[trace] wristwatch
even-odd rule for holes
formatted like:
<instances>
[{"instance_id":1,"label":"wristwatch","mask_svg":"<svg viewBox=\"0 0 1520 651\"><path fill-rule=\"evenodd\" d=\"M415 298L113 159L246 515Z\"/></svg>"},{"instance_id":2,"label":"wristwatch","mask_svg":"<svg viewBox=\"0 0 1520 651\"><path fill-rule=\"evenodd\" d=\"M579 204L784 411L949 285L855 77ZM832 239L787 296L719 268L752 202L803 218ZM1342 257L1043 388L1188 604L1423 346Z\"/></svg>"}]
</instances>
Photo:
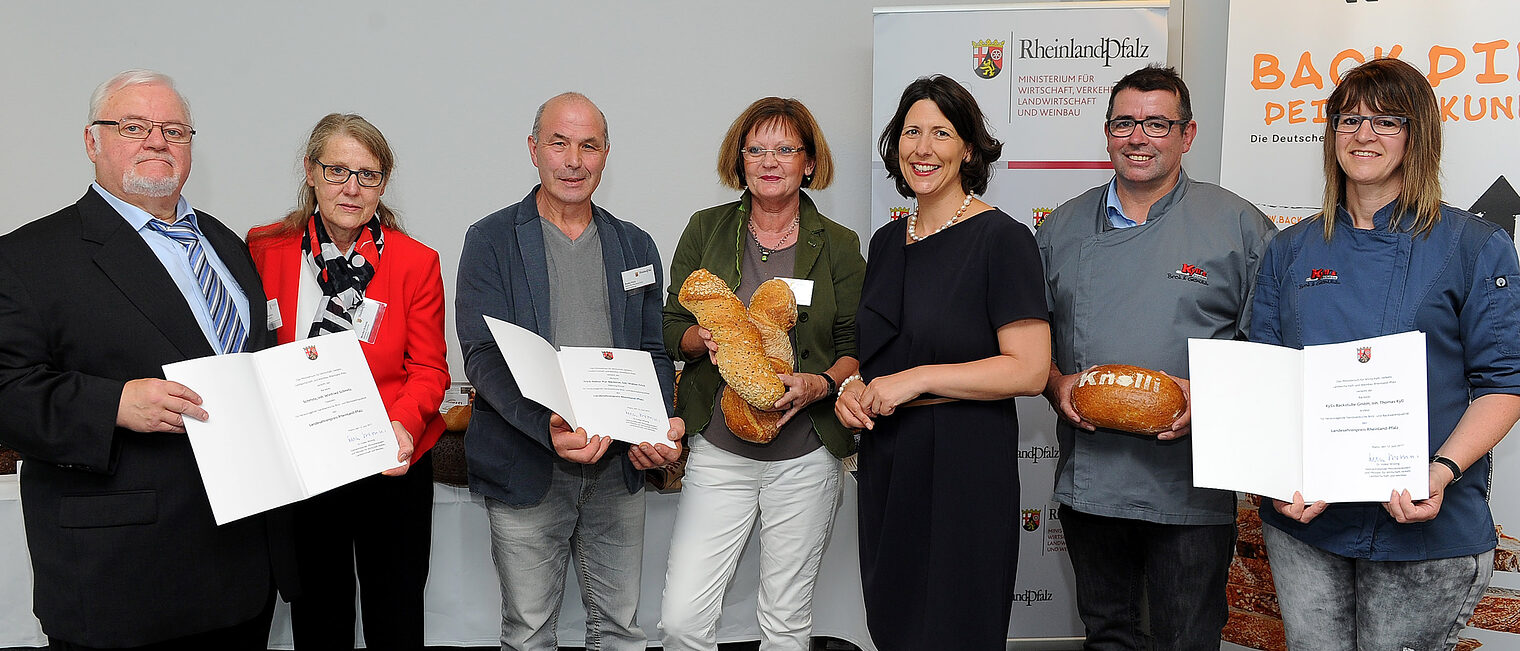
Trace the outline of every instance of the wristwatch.
<instances>
[{"instance_id":1,"label":"wristwatch","mask_svg":"<svg viewBox=\"0 0 1520 651\"><path fill-rule=\"evenodd\" d=\"M816 373L825 380L828 388L826 395L832 395L837 392L838 388L833 378L826 373Z\"/></svg>"},{"instance_id":2,"label":"wristwatch","mask_svg":"<svg viewBox=\"0 0 1520 651\"><path fill-rule=\"evenodd\" d=\"M1453 476L1448 484L1453 484L1462 478L1463 473L1457 463L1450 459L1435 453L1430 459L1431 463L1438 463L1447 467L1451 472Z\"/></svg>"}]
</instances>

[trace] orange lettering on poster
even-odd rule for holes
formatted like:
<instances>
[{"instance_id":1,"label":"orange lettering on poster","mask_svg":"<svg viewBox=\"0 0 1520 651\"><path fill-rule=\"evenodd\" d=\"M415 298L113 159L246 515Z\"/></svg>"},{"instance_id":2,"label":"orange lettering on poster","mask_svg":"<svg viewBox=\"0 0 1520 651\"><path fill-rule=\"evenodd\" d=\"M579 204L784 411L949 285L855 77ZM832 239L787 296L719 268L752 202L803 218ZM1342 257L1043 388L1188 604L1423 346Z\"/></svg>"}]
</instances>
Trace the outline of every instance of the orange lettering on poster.
<instances>
[{"instance_id":1,"label":"orange lettering on poster","mask_svg":"<svg viewBox=\"0 0 1520 651\"><path fill-rule=\"evenodd\" d=\"M1337 54L1332 60L1329 69L1332 81L1338 86L1341 81L1341 65L1349 60L1355 62L1350 68L1365 62L1365 59L1361 53L1354 49L1346 49Z\"/></svg>"},{"instance_id":2,"label":"orange lettering on poster","mask_svg":"<svg viewBox=\"0 0 1520 651\"><path fill-rule=\"evenodd\" d=\"M1288 107L1288 123L1295 124L1306 122L1308 119L1302 116L1303 106L1307 103L1303 100L1294 100L1289 102Z\"/></svg>"},{"instance_id":3,"label":"orange lettering on poster","mask_svg":"<svg viewBox=\"0 0 1520 651\"><path fill-rule=\"evenodd\" d=\"M1508 79L1508 75L1496 72L1495 67L1497 52L1508 47L1510 42L1501 39L1487 42L1474 44L1473 49L1474 53L1484 55L1484 72L1475 76L1475 82L1482 84L1491 84L1502 83Z\"/></svg>"},{"instance_id":4,"label":"orange lettering on poster","mask_svg":"<svg viewBox=\"0 0 1520 651\"><path fill-rule=\"evenodd\" d=\"M1265 104L1265 118L1264 123L1269 125L1278 120L1282 119L1286 114L1285 108L1282 104L1271 102Z\"/></svg>"},{"instance_id":5,"label":"orange lettering on poster","mask_svg":"<svg viewBox=\"0 0 1520 651\"><path fill-rule=\"evenodd\" d=\"M1285 76L1280 68L1280 60L1272 54L1258 53L1253 57L1253 72L1252 87L1257 90L1274 90L1280 88L1285 80Z\"/></svg>"},{"instance_id":6,"label":"orange lettering on poster","mask_svg":"<svg viewBox=\"0 0 1520 651\"><path fill-rule=\"evenodd\" d=\"M1322 90L1324 86L1323 78L1313 65L1310 52L1304 52L1301 56L1294 74L1294 78L1290 84L1291 88L1298 88L1307 85L1312 85Z\"/></svg>"},{"instance_id":7,"label":"orange lettering on poster","mask_svg":"<svg viewBox=\"0 0 1520 651\"><path fill-rule=\"evenodd\" d=\"M1439 98L1442 121L1456 121L1459 119L1455 112L1455 107L1456 103L1459 98L1455 96L1443 97Z\"/></svg>"},{"instance_id":8,"label":"orange lettering on poster","mask_svg":"<svg viewBox=\"0 0 1520 651\"><path fill-rule=\"evenodd\" d=\"M1443 80L1458 76L1465 68L1466 60L1462 52L1454 48L1436 45L1432 45L1429 54L1429 72L1426 77L1433 88L1437 88ZM1441 64L1443 59L1452 59L1453 63L1443 70Z\"/></svg>"}]
</instances>

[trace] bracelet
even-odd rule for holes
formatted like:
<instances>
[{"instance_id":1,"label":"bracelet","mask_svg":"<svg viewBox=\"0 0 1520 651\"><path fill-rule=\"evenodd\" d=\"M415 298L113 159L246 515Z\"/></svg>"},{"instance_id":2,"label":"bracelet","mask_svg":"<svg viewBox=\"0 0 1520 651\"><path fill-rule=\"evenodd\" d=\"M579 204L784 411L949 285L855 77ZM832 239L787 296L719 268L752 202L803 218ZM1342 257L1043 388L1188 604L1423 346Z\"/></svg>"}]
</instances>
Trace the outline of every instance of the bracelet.
<instances>
[{"instance_id":1,"label":"bracelet","mask_svg":"<svg viewBox=\"0 0 1520 651\"><path fill-rule=\"evenodd\" d=\"M1431 463L1438 463L1447 467L1451 472L1453 476L1448 485L1453 484L1462 478L1463 473L1457 463L1450 459L1435 453L1430 459Z\"/></svg>"},{"instance_id":2,"label":"bracelet","mask_svg":"<svg viewBox=\"0 0 1520 651\"><path fill-rule=\"evenodd\" d=\"M836 384L833 378L826 373L816 373L825 380L827 387L826 395L835 394L839 387Z\"/></svg>"},{"instance_id":3,"label":"bracelet","mask_svg":"<svg viewBox=\"0 0 1520 651\"><path fill-rule=\"evenodd\" d=\"M851 382L864 380L860 374L856 373L846 378L839 384L836 395L842 395L845 389Z\"/></svg>"}]
</instances>

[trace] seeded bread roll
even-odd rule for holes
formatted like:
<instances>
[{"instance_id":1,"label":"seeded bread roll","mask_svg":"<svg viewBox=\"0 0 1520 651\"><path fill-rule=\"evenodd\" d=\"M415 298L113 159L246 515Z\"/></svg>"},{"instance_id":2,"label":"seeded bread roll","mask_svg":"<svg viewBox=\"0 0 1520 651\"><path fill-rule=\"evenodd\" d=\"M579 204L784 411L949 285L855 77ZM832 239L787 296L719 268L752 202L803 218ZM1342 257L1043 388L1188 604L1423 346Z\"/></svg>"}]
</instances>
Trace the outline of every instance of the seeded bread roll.
<instances>
[{"instance_id":1,"label":"seeded bread roll","mask_svg":"<svg viewBox=\"0 0 1520 651\"><path fill-rule=\"evenodd\" d=\"M773 371L779 374L792 372L793 350L789 334L797 319L795 298L787 284L780 279L771 279L761 284L751 296L748 317L760 333L764 351ZM726 422L733 433L740 439L755 443L770 443L779 433L779 423L784 412L763 411L747 403L730 387L725 386L720 399Z\"/></svg>"},{"instance_id":2,"label":"seeded bread roll","mask_svg":"<svg viewBox=\"0 0 1520 651\"><path fill-rule=\"evenodd\" d=\"M1073 406L1083 419L1097 426L1140 434L1152 435L1169 430L1171 425L1185 410L1186 400L1178 384L1164 373L1141 367L1118 364L1097 366L1080 374L1072 395Z\"/></svg>"},{"instance_id":3,"label":"seeded bread roll","mask_svg":"<svg viewBox=\"0 0 1520 651\"><path fill-rule=\"evenodd\" d=\"M699 325L709 330L718 349L715 355L720 375L749 405L769 408L784 394L785 388L766 356L760 331L750 320L746 309L723 280L704 269L697 269L686 278L678 294L679 302L696 317Z\"/></svg>"}]
</instances>

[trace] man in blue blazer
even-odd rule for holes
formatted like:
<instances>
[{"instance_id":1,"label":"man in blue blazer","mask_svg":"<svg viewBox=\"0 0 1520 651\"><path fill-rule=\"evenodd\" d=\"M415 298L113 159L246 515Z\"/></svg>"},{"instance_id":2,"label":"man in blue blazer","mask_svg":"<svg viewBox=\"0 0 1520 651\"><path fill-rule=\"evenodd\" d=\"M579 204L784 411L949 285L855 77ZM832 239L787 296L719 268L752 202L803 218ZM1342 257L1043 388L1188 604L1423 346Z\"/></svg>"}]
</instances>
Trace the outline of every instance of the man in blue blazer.
<instances>
[{"instance_id":1,"label":"man in blue blazer","mask_svg":"<svg viewBox=\"0 0 1520 651\"><path fill-rule=\"evenodd\" d=\"M521 202L488 215L468 229L461 257L456 292L456 323L465 358L465 372L478 394L465 442L470 489L485 496L492 530L492 554L502 587L502 649L517 651L555 651L558 643L555 630L568 560L573 553L587 611L586 646L614 651L646 649L647 638L636 623L644 529L643 470L676 461L684 428L681 419L670 417L669 445L615 443L603 433L570 428L560 416L523 396L482 318L486 314L530 329L557 346L597 346L647 350L652 355L669 413L673 417L673 366L663 347L661 329L663 274L654 241L643 231L591 202L609 152L606 119L597 107L581 94L565 92L540 105L527 146L541 181Z\"/></svg>"},{"instance_id":2,"label":"man in blue blazer","mask_svg":"<svg viewBox=\"0 0 1520 651\"><path fill-rule=\"evenodd\" d=\"M278 513L256 515L217 527L183 426L188 418L209 418L192 388L162 379L163 364L220 353L255 350L271 345L260 282L243 241L213 217L193 209L180 193L191 168L192 117L169 77L135 69L113 77L95 91L84 136L86 152L95 165L95 181L79 202L0 237L0 442L22 452L21 492L34 575L35 612L54 649L266 649L276 583L285 590L294 576L287 529Z\"/></svg>"}]
</instances>

